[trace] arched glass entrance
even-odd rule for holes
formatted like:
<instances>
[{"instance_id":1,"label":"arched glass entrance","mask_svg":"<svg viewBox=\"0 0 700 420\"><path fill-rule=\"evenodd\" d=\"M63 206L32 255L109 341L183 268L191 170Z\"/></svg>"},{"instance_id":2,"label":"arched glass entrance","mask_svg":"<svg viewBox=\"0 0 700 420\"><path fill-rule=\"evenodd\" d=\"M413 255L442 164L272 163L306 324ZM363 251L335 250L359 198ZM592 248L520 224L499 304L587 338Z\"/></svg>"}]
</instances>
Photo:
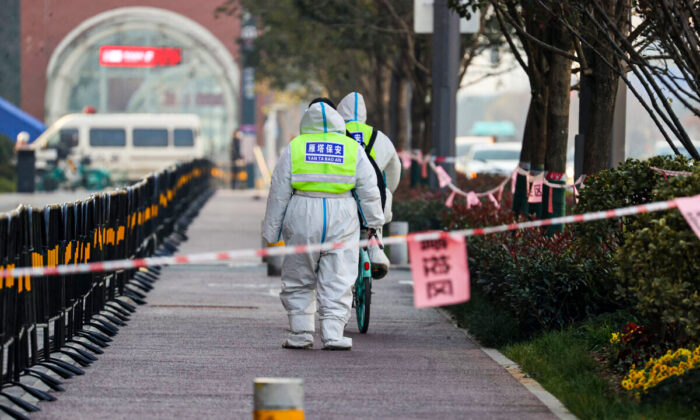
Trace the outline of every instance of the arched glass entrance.
<instances>
[{"instance_id":1,"label":"arched glass entrance","mask_svg":"<svg viewBox=\"0 0 700 420\"><path fill-rule=\"evenodd\" d=\"M227 151L231 133L238 124L238 100L239 70L228 51L220 41L205 28L190 19L176 13L162 9L141 7L118 8L99 14L83 22L63 39L52 55L47 71L46 118L48 124L68 113L81 112L85 106L95 107L99 113L197 113L202 121L202 134L208 144L208 153L215 156ZM100 65L99 48L106 45L181 48L180 64L154 67L125 67Z\"/></svg>"}]
</instances>

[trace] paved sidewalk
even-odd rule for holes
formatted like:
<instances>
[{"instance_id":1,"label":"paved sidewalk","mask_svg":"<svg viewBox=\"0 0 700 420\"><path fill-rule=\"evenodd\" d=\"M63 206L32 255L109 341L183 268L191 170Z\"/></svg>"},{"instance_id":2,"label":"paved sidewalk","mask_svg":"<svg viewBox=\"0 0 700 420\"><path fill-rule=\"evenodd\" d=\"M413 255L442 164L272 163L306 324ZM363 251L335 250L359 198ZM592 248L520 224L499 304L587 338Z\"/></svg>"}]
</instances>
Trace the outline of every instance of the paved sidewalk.
<instances>
[{"instance_id":1,"label":"paved sidewalk","mask_svg":"<svg viewBox=\"0 0 700 420\"><path fill-rule=\"evenodd\" d=\"M321 352L318 339L314 350L298 351L281 349L287 320L279 300L279 278L268 278L262 265L235 268L225 265L168 267L147 299L149 304L140 307L97 363L88 368L86 375L69 380L55 403L40 403L42 411L31 417L39 419L148 418L252 418L252 378L259 376L287 376L304 378L306 414L308 419L429 418L441 419L532 418L554 418L545 406L434 309L413 309L409 272L393 271L388 278L376 282L369 334L359 334L353 317L347 329L355 344L351 352ZM260 246L260 224L266 203L249 192L219 191L207 204L189 231L190 240L182 247L184 253Z\"/></svg>"}]
</instances>

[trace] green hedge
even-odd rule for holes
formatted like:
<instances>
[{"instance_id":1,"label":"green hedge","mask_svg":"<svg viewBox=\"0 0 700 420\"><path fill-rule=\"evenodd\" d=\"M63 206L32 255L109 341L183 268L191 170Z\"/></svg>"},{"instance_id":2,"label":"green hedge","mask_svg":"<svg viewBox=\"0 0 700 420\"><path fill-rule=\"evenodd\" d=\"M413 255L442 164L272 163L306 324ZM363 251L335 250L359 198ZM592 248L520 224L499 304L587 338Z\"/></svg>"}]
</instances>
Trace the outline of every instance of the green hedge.
<instances>
[{"instance_id":1,"label":"green hedge","mask_svg":"<svg viewBox=\"0 0 700 420\"><path fill-rule=\"evenodd\" d=\"M624 236L624 243L615 255L616 271L619 282L617 286L617 294L634 308L646 320L649 327L657 331L669 331L673 336L671 340L681 345L687 342L697 343L700 339L700 242L678 210L664 212L640 215L629 223L629 227ZM700 194L700 171L696 171L692 176L671 178L659 181L652 192L656 202L683 196L690 196Z\"/></svg>"},{"instance_id":2,"label":"green hedge","mask_svg":"<svg viewBox=\"0 0 700 420\"><path fill-rule=\"evenodd\" d=\"M677 326L672 341L681 344L686 340L697 340L700 321L700 299L698 295L700 276L700 243L677 210L580 224L568 228L565 233L549 238L537 229L468 239L470 269L473 281L483 292L484 296L517 319L520 329L525 335L540 330L558 328L593 315L625 308L637 314L652 328L668 330L668 325ZM628 206L700 193L700 181L697 166L684 157L658 156L645 161L629 159L614 169L603 171L587 179L574 212L581 213ZM507 203L512 200L509 190L505 192L503 206L497 211L487 200L479 207L466 208L458 198L452 210L444 207L445 193L414 189L400 192L394 206L394 220L409 220L411 230L454 229L510 223L514 220ZM673 170L696 171L692 177L666 178L651 170L650 166ZM466 189L480 190L477 186L465 185Z\"/></svg>"},{"instance_id":3,"label":"green hedge","mask_svg":"<svg viewBox=\"0 0 700 420\"><path fill-rule=\"evenodd\" d=\"M651 170L650 166L671 170L686 171L693 170L692 162L682 156L675 157L667 156L657 156L644 161L633 159L627 159L616 168L602 171L595 175L587 177L585 181L585 187L580 189L579 201L574 208L574 213L583 213L642 204L655 201L654 188L659 181L664 181L664 177L660 174ZM601 248L614 251L624 243L624 235L628 228L629 222L634 220L636 216L584 223L576 225L576 235L581 239L580 246L586 246L591 252Z\"/></svg>"}]
</instances>

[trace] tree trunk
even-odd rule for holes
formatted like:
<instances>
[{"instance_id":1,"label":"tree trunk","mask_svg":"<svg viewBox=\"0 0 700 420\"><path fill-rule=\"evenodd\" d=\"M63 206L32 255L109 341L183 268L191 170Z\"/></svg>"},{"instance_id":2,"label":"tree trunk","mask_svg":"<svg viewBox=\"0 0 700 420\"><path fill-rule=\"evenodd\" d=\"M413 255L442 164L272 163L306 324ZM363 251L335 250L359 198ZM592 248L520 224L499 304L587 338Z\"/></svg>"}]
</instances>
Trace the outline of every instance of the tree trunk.
<instances>
[{"instance_id":1,"label":"tree trunk","mask_svg":"<svg viewBox=\"0 0 700 420\"><path fill-rule=\"evenodd\" d=\"M400 115L399 93L400 87L400 74L396 71L392 71L389 90L389 106L388 113L389 119L386 133L392 141L397 149L400 148L396 142L398 136Z\"/></svg>"},{"instance_id":2,"label":"tree trunk","mask_svg":"<svg viewBox=\"0 0 700 420\"><path fill-rule=\"evenodd\" d=\"M533 119L534 109L533 98L531 98L526 119L523 135L522 145L521 149L519 167L525 171L529 172L530 168L530 162L533 125ZM528 198L527 194L528 188L526 175L517 174L516 183L513 199L513 211L516 216L528 214Z\"/></svg>"},{"instance_id":3,"label":"tree trunk","mask_svg":"<svg viewBox=\"0 0 700 420\"><path fill-rule=\"evenodd\" d=\"M611 137L618 82L618 76L597 56L592 53L589 63L592 69L592 74L584 77L588 79L591 87L591 95L590 106L588 110L588 125L585 129L584 140L583 173L589 175L593 174L610 167ZM599 50L602 55L608 55L607 59L613 60L612 55Z\"/></svg>"},{"instance_id":4,"label":"tree trunk","mask_svg":"<svg viewBox=\"0 0 700 420\"><path fill-rule=\"evenodd\" d=\"M531 104L530 151L530 177L543 176L547 134L548 98L549 94L548 75L550 68L549 58L550 54L535 44L531 42L528 45L528 74L532 95ZM549 34L552 23L547 13L542 10L541 6L533 2L527 6L523 5L527 31L536 38L545 42L549 42ZM541 203L528 203L528 214L541 217Z\"/></svg>"},{"instance_id":5,"label":"tree trunk","mask_svg":"<svg viewBox=\"0 0 700 420\"><path fill-rule=\"evenodd\" d=\"M431 137L432 132L430 103L427 101L424 86L416 85L415 82L411 102L411 117L412 125L411 146L412 150L418 150L424 154L429 153L432 144ZM411 171L411 185L427 185L429 178L423 178L421 174L422 169L420 164L413 160Z\"/></svg>"},{"instance_id":6,"label":"tree trunk","mask_svg":"<svg viewBox=\"0 0 700 420\"><path fill-rule=\"evenodd\" d=\"M551 54L549 76L549 92L547 114L547 135L545 161L545 168L546 178L549 182L562 185L566 183L565 177L570 100L571 60L557 54ZM544 185L542 201L542 217L547 218L563 216L565 212L565 191L562 187L553 189ZM567 32L560 24L552 28L552 42L554 46L566 51L571 50L571 43ZM563 230L560 224L549 228L549 234Z\"/></svg>"},{"instance_id":7,"label":"tree trunk","mask_svg":"<svg viewBox=\"0 0 700 420\"><path fill-rule=\"evenodd\" d=\"M543 81L540 74L535 86L532 103L533 108L531 138L531 159L530 176L534 178L542 175L544 171L544 164L547 141L547 126L549 89ZM538 203L529 203L528 210L530 215L541 216L542 202Z\"/></svg>"},{"instance_id":8,"label":"tree trunk","mask_svg":"<svg viewBox=\"0 0 700 420\"><path fill-rule=\"evenodd\" d=\"M610 167L613 119L619 78L616 73L604 62L603 58L609 63L616 65L617 61L613 52L599 41L604 35L593 31L589 37L589 42L596 51L584 47L584 53L591 69L591 74L584 76L590 84L590 97L589 108L584 111L588 113L588 125L585 129L584 138L583 174L590 175ZM603 5L608 16L615 17L616 22L626 24L629 11L629 1L617 1L607 0ZM618 17L624 17L623 21Z\"/></svg>"}]
</instances>

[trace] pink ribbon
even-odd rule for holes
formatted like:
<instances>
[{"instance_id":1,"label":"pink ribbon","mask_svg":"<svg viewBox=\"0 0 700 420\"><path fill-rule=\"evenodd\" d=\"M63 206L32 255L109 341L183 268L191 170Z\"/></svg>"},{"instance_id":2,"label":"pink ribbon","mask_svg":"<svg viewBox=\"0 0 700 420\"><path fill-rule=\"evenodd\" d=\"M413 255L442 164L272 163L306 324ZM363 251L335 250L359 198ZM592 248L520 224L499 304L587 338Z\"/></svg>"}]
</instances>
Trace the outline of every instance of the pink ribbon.
<instances>
[{"instance_id":1,"label":"pink ribbon","mask_svg":"<svg viewBox=\"0 0 700 420\"><path fill-rule=\"evenodd\" d=\"M447 207L452 208L453 206L454 199L457 193L457 192L453 190L446 200L445 205Z\"/></svg>"},{"instance_id":2,"label":"pink ribbon","mask_svg":"<svg viewBox=\"0 0 700 420\"><path fill-rule=\"evenodd\" d=\"M422 178L427 178L428 176L427 166L428 162L429 161L425 160L421 162L421 174Z\"/></svg>"},{"instance_id":3,"label":"pink ribbon","mask_svg":"<svg viewBox=\"0 0 700 420\"><path fill-rule=\"evenodd\" d=\"M466 194L467 209L471 208L471 206L480 206L481 202L478 197L474 191L471 191Z\"/></svg>"},{"instance_id":4,"label":"pink ribbon","mask_svg":"<svg viewBox=\"0 0 700 420\"><path fill-rule=\"evenodd\" d=\"M517 177L518 173L517 169L513 171L511 182L511 193L513 194L515 193Z\"/></svg>"},{"instance_id":5,"label":"pink ribbon","mask_svg":"<svg viewBox=\"0 0 700 420\"><path fill-rule=\"evenodd\" d=\"M573 191L576 205L578 202L578 191L575 183L573 186Z\"/></svg>"},{"instance_id":6,"label":"pink ribbon","mask_svg":"<svg viewBox=\"0 0 700 420\"><path fill-rule=\"evenodd\" d=\"M445 187L451 183L452 179L448 173L446 172L442 166L436 165L435 168L435 172L437 176L440 189Z\"/></svg>"},{"instance_id":7,"label":"pink ribbon","mask_svg":"<svg viewBox=\"0 0 700 420\"><path fill-rule=\"evenodd\" d=\"M403 151L399 153L399 154L404 170L406 170L410 169L411 163L411 156L410 152L407 151Z\"/></svg>"},{"instance_id":8,"label":"pink ribbon","mask_svg":"<svg viewBox=\"0 0 700 420\"><path fill-rule=\"evenodd\" d=\"M488 196L491 201L496 208L496 209L500 209L500 200L497 200L491 192ZM501 189L502 191L502 188Z\"/></svg>"},{"instance_id":9,"label":"pink ribbon","mask_svg":"<svg viewBox=\"0 0 700 420\"><path fill-rule=\"evenodd\" d=\"M504 190L505 184L505 180L499 187L499 188L496 194L497 200L500 204L502 198L502 194Z\"/></svg>"}]
</instances>

